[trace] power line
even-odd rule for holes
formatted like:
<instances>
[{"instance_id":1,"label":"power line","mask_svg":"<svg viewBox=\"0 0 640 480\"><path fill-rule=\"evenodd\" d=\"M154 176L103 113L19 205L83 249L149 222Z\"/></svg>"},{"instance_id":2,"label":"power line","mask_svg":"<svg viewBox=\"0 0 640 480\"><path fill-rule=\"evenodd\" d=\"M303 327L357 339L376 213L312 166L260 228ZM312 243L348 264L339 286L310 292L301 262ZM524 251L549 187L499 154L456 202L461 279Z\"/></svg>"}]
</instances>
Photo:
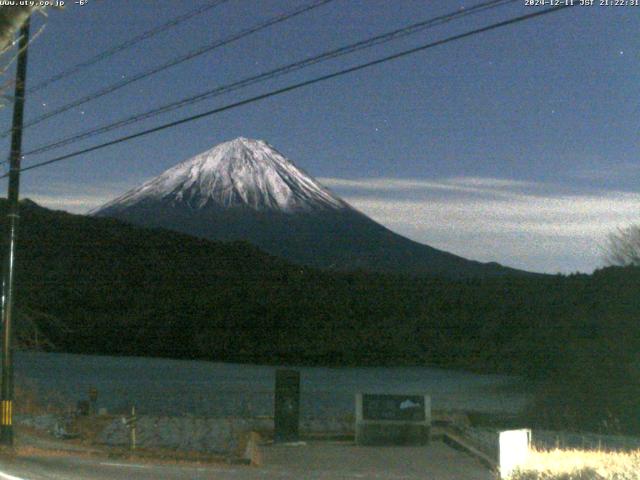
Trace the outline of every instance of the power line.
<instances>
[{"instance_id":1,"label":"power line","mask_svg":"<svg viewBox=\"0 0 640 480\"><path fill-rule=\"evenodd\" d=\"M137 138L226 111L314 84L365 69L377 65L401 58L432 48L458 40L538 17L575 6L568 4L561 6L548 8L537 12L516 17L480 28L410 49L372 61L312 79L291 85L263 94L233 103L205 112L178 120L94 146L44 161L22 168L20 172L38 168L65 160ZM0 179L5 178L9 175L3 174Z\"/></svg>"},{"instance_id":2,"label":"power line","mask_svg":"<svg viewBox=\"0 0 640 480\"><path fill-rule=\"evenodd\" d=\"M313 56L275 69L206 91L197 95L188 97L120 120L109 124L66 137L52 143L40 146L32 150L25 152L25 156L39 154L101 134L187 106L224 94L278 77L309 66L395 40L466 16L502 6L509 3L513 3L518 0L491 0L461 11L458 11L419 22L355 43Z\"/></svg>"},{"instance_id":3,"label":"power line","mask_svg":"<svg viewBox=\"0 0 640 480\"><path fill-rule=\"evenodd\" d=\"M196 16L204 13L230 0L217 0L206 5L202 6L183 15L174 18L167 22L106 50L51 77L28 89L26 93L33 93L43 89L56 82L62 79L72 75L83 69L93 65L156 35L172 28Z\"/></svg>"},{"instance_id":4,"label":"power line","mask_svg":"<svg viewBox=\"0 0 640 480\"><path fill-rule=\"evenodd\" d=\"M64 105L25 123L23 129L36 125L46 120L79 106L116 91L133 83L151 76L167 69L220 47L225 46L233 42L274 25L285 21L326 4L334 0L316 0L310 4L292 10L276 16L255 26L200 48L187 54L174 59L162 65L158 66L127 79L108 86L81 98ZM2 133L0 138L4 137L10 133L10 130Z\"/></svg>"}]
</instances>

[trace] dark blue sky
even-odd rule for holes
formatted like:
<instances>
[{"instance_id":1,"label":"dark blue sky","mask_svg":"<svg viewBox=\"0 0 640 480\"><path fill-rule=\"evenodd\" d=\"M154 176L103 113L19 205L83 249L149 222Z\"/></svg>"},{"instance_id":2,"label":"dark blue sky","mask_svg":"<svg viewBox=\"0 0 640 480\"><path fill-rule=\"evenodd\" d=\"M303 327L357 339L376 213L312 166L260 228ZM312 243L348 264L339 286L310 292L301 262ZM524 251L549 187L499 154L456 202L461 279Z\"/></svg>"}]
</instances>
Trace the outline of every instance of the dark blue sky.
<instances>
[{"instance_id":1,"label":"dark blue sky","mask_svg":"<svg viewBox=\"0 0 640 480\"><path fill-rule=\"evenodd\" d=\"M24 174L23 194L52 207L82 213L193 155L237 136L262 138L358 208L389 227L416 240L475 259L546 272L590 271L602 264L600 248L610 230L640 220L639 106L640 88L640 7L595 7L574 8L441 46L418 54L213 116L199 121ZM446 0L335 0L325 6L214 51L25 130L25 151L71 134L318 53L479 2ZM70 101L307 2L288 0L232 0L27 98L27 120ZM68 2L68 9L35 19L33 30L46 26L30 48L29 81L31 85L206 2L181 0L91 0L81 7ZM25 160L25 165L269 90L535 10L524 1L434 28L392 43L315 66L285 77L197 104L76 145ZM0 122L9 127L11 107L1 110Z\"/></svg>"}]
</instances>

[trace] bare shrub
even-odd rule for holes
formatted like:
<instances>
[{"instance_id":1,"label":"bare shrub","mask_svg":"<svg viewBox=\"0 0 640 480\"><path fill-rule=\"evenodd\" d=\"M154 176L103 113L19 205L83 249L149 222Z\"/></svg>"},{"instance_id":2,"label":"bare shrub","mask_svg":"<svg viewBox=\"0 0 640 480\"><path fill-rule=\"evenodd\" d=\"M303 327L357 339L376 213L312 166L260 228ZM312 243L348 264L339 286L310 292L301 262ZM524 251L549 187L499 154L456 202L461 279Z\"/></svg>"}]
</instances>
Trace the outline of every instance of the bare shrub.
<instances>
[{"instance_id":1,"label":"bare shrub","mask_svg":"<svg viewBox=\"0 0 640 480\"><path fill-rule=\"evenodd\" d=\"M526 464L511 475L511 480L640 480L640 451L626 452L585 451L577 450L556 450L547 451L533 450Z\"/></svg>"},{"instance_id":2,"label":"bare shrub","mask_svg":"<svg viewBox=\"0 0 640 480\"><path fill-rule=\"evenodd\" d=\"M12 46L14 37L16 33L30 16L36 9L36 7L28 6L4 6L0 11L0 54L5 52Z\"/></svg>"},{"instance_id":3,"label":"bare shrub","mask_svg":"<svg viewBox=\"0 0 640 480\"><path fill-rule=\"evenodd\" d=\"M631 225L631 226L618 228L615 232L610 233L604 248L605 252L605 260L609 265L626 266L640 266L640 225Z\"/></svg>"},{"instance_id":4,"label":"bare shrub","mask_svg":"<svg viewBox=\"0 0 640 480\"><path fill-rule=\"evenodd\" d=\"M28 18L36 12L46 16L46 7L26 6L2 6L0 9L0 108L4 107L8 101L12 102L13 98L10 93L15 83L11 80L2 80L11 65L16 59L19 53L18 48L15 48L18 43L16 36L21 27L24 25ZM44 29L44 24L35 34L31 36L31 42L40 35Z\"/></svg>"}]
</instances>

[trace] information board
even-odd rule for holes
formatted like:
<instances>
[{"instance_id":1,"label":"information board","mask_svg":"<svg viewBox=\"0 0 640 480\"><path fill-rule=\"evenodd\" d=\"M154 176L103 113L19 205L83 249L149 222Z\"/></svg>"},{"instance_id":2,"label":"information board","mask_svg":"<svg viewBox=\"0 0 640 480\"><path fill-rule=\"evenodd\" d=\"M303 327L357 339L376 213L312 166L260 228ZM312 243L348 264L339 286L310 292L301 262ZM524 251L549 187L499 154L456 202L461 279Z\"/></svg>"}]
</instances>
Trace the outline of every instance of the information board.
<instances>
[{"instance_id":1,"label":"information board","mask_svg":"<svg viewBox=\"0 0 640 480\"><path fill-rule=\"evenodd\" d=\"M406 421L425 422L425 413L424 396L418 395L362 394L362 414L363 420Z\"/></svg>"}]
</instances>

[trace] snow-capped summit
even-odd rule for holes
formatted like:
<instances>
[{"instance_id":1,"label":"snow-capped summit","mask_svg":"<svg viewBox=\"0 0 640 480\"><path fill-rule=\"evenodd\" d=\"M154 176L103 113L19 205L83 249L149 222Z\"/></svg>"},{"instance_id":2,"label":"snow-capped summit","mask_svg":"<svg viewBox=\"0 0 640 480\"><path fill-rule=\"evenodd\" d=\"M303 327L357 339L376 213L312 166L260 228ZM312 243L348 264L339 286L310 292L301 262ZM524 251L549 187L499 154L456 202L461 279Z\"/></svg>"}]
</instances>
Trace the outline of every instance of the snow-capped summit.
<instances>
[{"instance_id":1,"label":"snow-capped summit","mask_svg":"<svg viewBox=\"0 0 640 480\"><path fill-rule=\"evenodd\" d=\"M258 211L273 210L286 213L331 209L350 208L345 202L338 198L264 141L240 137L219 145L169 169L157 177L130 191L101 207L99 211L120 210L136 203L161 200L165 203L187 205L193 209L246 207Z\"/></svg>"},{"instance_id":2,"label":"snow-capped summit","mask_svg":"<svg viewBox=\"0 0 640 480\"><path fill-rule=\"evenodd\" d=\"M501 275L514 271L495 264L481 264L410 240L391 231L350 206L288 160L266 142L241 137L221 144L167 170L157 177L130 191L91 213L95 216L111 217L140 226L168 229L211 240L226 241L247 241L267 252L299 264L335 270L363 270L393 272L441 274L455 276Z\"/></svg>"}]
</instances>

